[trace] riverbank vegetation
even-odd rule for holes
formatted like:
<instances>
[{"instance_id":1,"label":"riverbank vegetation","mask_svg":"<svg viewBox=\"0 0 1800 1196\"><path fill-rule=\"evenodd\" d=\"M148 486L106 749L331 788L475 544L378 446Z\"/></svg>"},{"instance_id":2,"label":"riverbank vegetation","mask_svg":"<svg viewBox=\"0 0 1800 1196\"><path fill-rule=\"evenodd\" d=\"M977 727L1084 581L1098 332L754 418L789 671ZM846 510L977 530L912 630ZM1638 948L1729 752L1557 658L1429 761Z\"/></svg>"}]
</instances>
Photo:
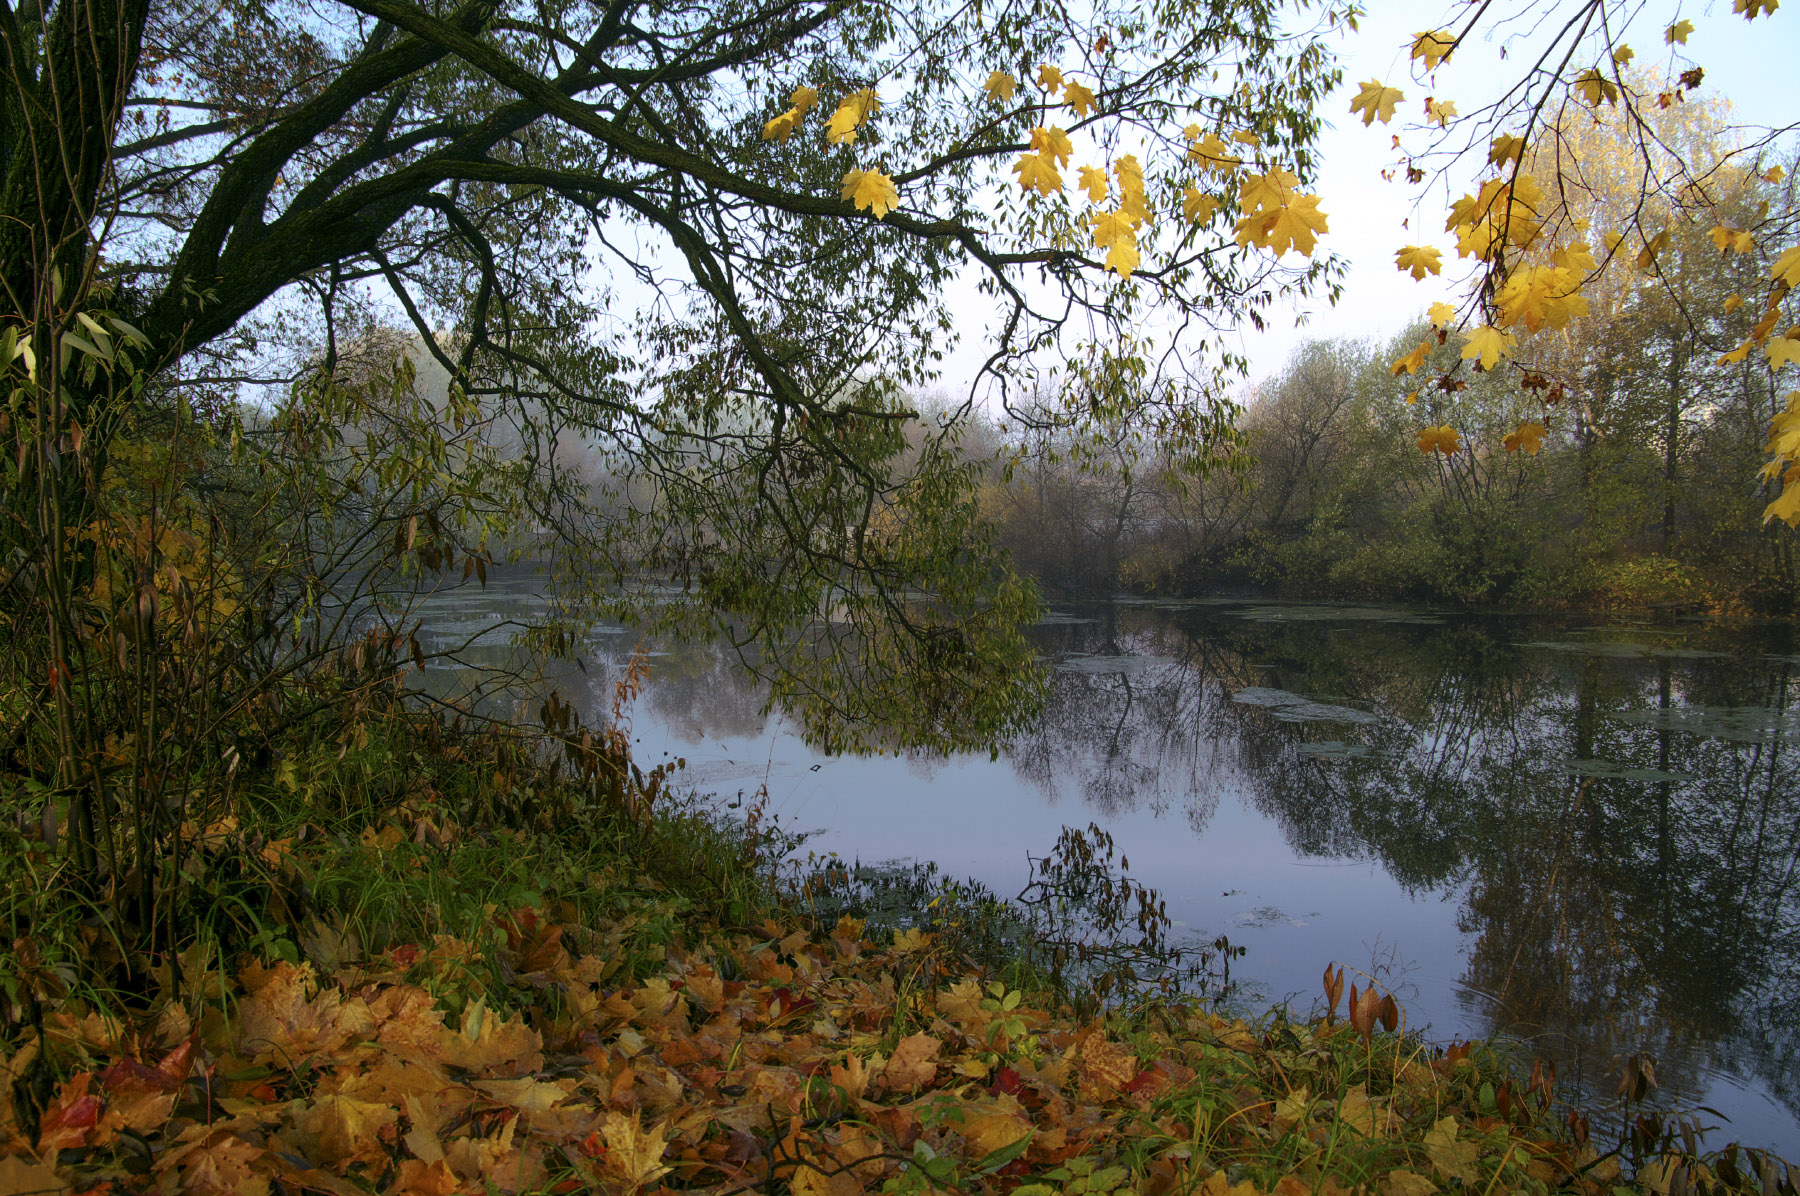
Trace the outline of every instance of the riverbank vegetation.
<instances>
[{"instance_id":1,"label":"riverbank vegetation","mask_svg":"<svg viewBox=\"0 0 1800 1196\"><path fill-rule=\"evenodd\" d=\"M518 763L514 745L485 734L433 738L397 726L346 753L295 754L297 784L245 789L236 811L191 828L178 891L185 931L149 966L133 961L74 901L45 845L8 833L5 850L40 883L7 893L17 969L6 980L11 1022L0 1058L0 1173L10 1191L402 1193L768 1191L844 1196L865 1192L1115 1193L1289 1196L1346 1193L1792 1193L1793 1176L1775 1157L1734 1147L1702 1153L1690 1123L1649 1111L1655 1072L1638 1059L1604 1120L1559 1101L1554 1073L1480 1044L1431 1047L1407 1035L1393 999L1329 968L1315 1009L1248 1019L1148 985L1103 1005L1011 956L972 955L966 922L1003 913L955 900L870 922L783 880L781 838L715 820L646 779L599 787ZM405 787L370 782L393 775L394 752L404 755Z\"/></svg>"}]
</instances>

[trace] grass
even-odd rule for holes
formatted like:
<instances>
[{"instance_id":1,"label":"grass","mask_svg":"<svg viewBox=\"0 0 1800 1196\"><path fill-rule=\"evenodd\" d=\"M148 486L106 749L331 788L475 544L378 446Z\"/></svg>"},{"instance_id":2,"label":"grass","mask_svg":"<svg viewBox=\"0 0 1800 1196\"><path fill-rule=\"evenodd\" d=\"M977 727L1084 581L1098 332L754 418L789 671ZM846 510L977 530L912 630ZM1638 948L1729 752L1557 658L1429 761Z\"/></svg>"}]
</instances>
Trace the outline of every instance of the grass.
<instances>
[{"instance_id":1,"label":"grass","mask_svg":"<svg viewBox=\"0 0 1800 1196\"><path fill-rule=\"evenodd\" d=\"M10 1014L0 1067L0 1189L135 1192L757 1191L812 1196L941 1191L1040 1196L1433 1196L1794 1195L1794 1172L1764 1152L1701 1151L1678 1124L1646 1116L1606 1143L1554 1093L1554 1079L1481 1042L1441 1049L1381 1027L1376 1003L1308 1019L1283 1010L1245 1020L1178 991L1169 968L1123 973L1102 953L1089 968L1062 966L1105 920L1053 927L968 886L852 884L846 870L801 884L782 865L793 845L636 782L611 794L491 741L425 746L398 730L351 753L289 759L186 837L178 901L185 932L171 950L132 959L58 883L50 856L16 828L5 847L40 885L8 890L15 933L0 965ZM1043 867L1060 884L1102 890L1111 857L1086 840ZM1167 965L1152 936L1130 959Z\"/></svg>"}]
</instances>

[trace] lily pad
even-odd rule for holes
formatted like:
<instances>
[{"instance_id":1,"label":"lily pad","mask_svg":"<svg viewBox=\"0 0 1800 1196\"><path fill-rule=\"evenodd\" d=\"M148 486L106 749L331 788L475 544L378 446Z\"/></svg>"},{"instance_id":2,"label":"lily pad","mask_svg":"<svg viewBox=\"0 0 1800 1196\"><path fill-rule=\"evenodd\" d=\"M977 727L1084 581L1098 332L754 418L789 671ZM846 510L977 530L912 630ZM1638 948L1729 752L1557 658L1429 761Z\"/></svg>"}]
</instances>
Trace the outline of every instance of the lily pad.
<instances>
[{"instance_id":1,"label":"lily pad","mask_svg":"<svg viewBox=\"0 0 1800 1196\"><path fill-rule=\"evenodd\" d=\"M1659 658L1664 659L1696 659L1725 658L1727 653L1699 649L1670 647L1657 647L1640 643L1617 641L1536 641L1523 643L1518 646L1600 658L1619 659Z\"/></svg>"},{"instance_id":2,"label":"lily pad","mask_svg":"<svg viewBox=\"0 0 1800 1196\"><path fill-rule=\"evenodd\" d=\"M1248 687L1233 693L1233 702L1269 709L1276 720L1288 722L1310 722L1317 721L1368 724L1378 721L1378 716L1370 712L1339 705L1324 703L1287 691L1266 687Z\"/></svg>"},{"instance_id":3,"label":"lily pad","mask_svg":"<svg viewBox=\"0 0 1800 1196\"><path fill-rule=\"evenodd\" d=\"M1350 743L1334 740L1305 742L1296 745L1298 754L1307 757L1321 759L1353 759L1366 758L1372 755L1372 749L1366 744Z\"/></svg>"},{"instance_id":4,"label":"lily pad","mask_svg":"<svg viewBox=\"0 0 1800 1196\"><path fill-rule=\"evenodd\" d=\"M1057 671L1101 675L1137 675L1151 669L1173 664L1172 658L1155 655L1093 655L1068 657L1054 666Z\"/></svg>"},{"instance_id":5,"label":"lily pad","mask_svg":"<svg viewBox=\"0 0 1800 1196\"><path fill-rule=\"evenodd\" d=\"M1420 612L1395 608L1313 605L1262 605L1247 608L1239 613L1239 617L1256 622L1361 622L1418 625L1441 625L1445 620Z\"/></svg>"},{"instance_id":6,"label":"lily pad","mask_svg":"<svg viewBox=\"0 0 1800 1196\"><path fill-rule=\"evenodd\" d=\"M1565 762L1564 771L1573 775L1605 779L1620 779L1644 782L1655 782L1670 781L1680 782L1698 780L1693 774L1648 768L1633 768L1603 759L1578 759Z\"/></svg>"},{"instance_id":7,"label":"lily pad","mask_svg":"<svg viewBox=\"0 0 1800 1196\"><path fill-rule=\"evenodd\" d=\"M1750 743L1767 743L1779 738L1800 736L1800 709L1782 709L1764 706L1726 707L1697 705L1620 712L1614 716L1619 722L1661 730L1680 732L1729 742Z\"/></svg>"}]
</instances>

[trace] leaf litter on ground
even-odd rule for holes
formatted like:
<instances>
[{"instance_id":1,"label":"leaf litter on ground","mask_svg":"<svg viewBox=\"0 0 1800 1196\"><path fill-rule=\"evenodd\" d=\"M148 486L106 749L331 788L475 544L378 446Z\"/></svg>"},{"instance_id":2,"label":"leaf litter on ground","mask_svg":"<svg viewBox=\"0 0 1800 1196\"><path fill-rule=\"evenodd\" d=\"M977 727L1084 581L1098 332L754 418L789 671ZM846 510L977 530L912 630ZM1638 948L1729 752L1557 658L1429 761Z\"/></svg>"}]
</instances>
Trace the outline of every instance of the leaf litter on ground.
<instances>
[{"instance_id":1,"label":"leaf litter on ground","mask_svg":"<svg viewBox=\"0 0 1800 1196\"><path fill-rule=\"evenodd\" d=\"M621 886L617 916L564 921L571 906L490 910L491 936L478 942L441 934L360 956L351 937L314 927L306 960L242 958L223 971L197 949L155 972L161 991L127 1019L68 1000L43 1012L41 1034L12 1042L0 1068L0 1190L9 1192L329 1194L788 1192L796 1196L945 1192L1049 1196L1352 1196L1431 1196L1439 1192L1603 1195L1624 1190L1617 1160L1554 1131L1549 1084L1523 1089L1486 1045L1432 1049L1408 1034L1378 1032L1372 992L1352 1006L1351 1019L1236 1018L1187 1000L1154 1001L1079 1021L1047 991L1025 993L973 972L918 928L876 934L848 916L827 929L793 921L722 927L654 881L591 876L591 884ZM57 1077L34 1101L22 1081L30 1073ZM430 854L394 833L382 850Z\"/></svg>"}]
</instances>

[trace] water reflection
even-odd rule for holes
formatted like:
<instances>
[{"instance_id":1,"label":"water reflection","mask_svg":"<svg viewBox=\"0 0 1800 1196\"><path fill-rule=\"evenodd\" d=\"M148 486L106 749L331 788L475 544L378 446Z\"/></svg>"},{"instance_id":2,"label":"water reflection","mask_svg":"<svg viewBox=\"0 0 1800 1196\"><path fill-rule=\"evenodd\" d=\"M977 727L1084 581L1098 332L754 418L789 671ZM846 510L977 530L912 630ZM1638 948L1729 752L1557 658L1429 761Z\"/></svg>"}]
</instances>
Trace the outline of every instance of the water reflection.
<instances>
[{"instance_id":1,"label":"water reflection","mask_svg":"<svg viewBox=\"0 0 1800 1196\"><path fill-rule=\"evenodd\" d=\"M1515 618L1469 618L1374 609L1217 602L1166 606L1111 604L1065 610L1037 630L1054 680L1041 720L992 767L1011 773L1010 789L989 770L921 758L870 766L841 783L834 840L869 857L891 853L887 804L942 801L950 786L964 805L1034 801L1063 822L1150 820L1142 851L1168 846L1168 827L1185 823L1200 859L1147 874L1198 927L1219 916L1217 868L1204 854L1246 810L1280 829L1268 869L1353 863L1317 917L1337 934L1379 939L1404 902L1444 921L1464 953L1454 981L1414 977L1414 1004L1439 1029L1518 1034L1557 1058L1562 1075L1599 1084L1621 1054L1648 1049L1676 1103L1708 1101L1734 1118L1731 1134L1800 1154L1800 792L1795 642L1787 625L1599 628ZM770 728L761 693L714 644L670 644L643 661L649 682L631 712L652 744L689 758L696 781L726 790L783 759L795 767L804 749ZM638 642L617 632L546 680L593 712L608 709ZM1317 975L1321 940L1295 941L1296 960L1278 959L1283 940L1270 938L1242 966L1279 978ZM996 857L1047 846L1035 838L989 845ZM1022 813L1018 835L1041 835Z\"/></svg>"}]
</instances>

